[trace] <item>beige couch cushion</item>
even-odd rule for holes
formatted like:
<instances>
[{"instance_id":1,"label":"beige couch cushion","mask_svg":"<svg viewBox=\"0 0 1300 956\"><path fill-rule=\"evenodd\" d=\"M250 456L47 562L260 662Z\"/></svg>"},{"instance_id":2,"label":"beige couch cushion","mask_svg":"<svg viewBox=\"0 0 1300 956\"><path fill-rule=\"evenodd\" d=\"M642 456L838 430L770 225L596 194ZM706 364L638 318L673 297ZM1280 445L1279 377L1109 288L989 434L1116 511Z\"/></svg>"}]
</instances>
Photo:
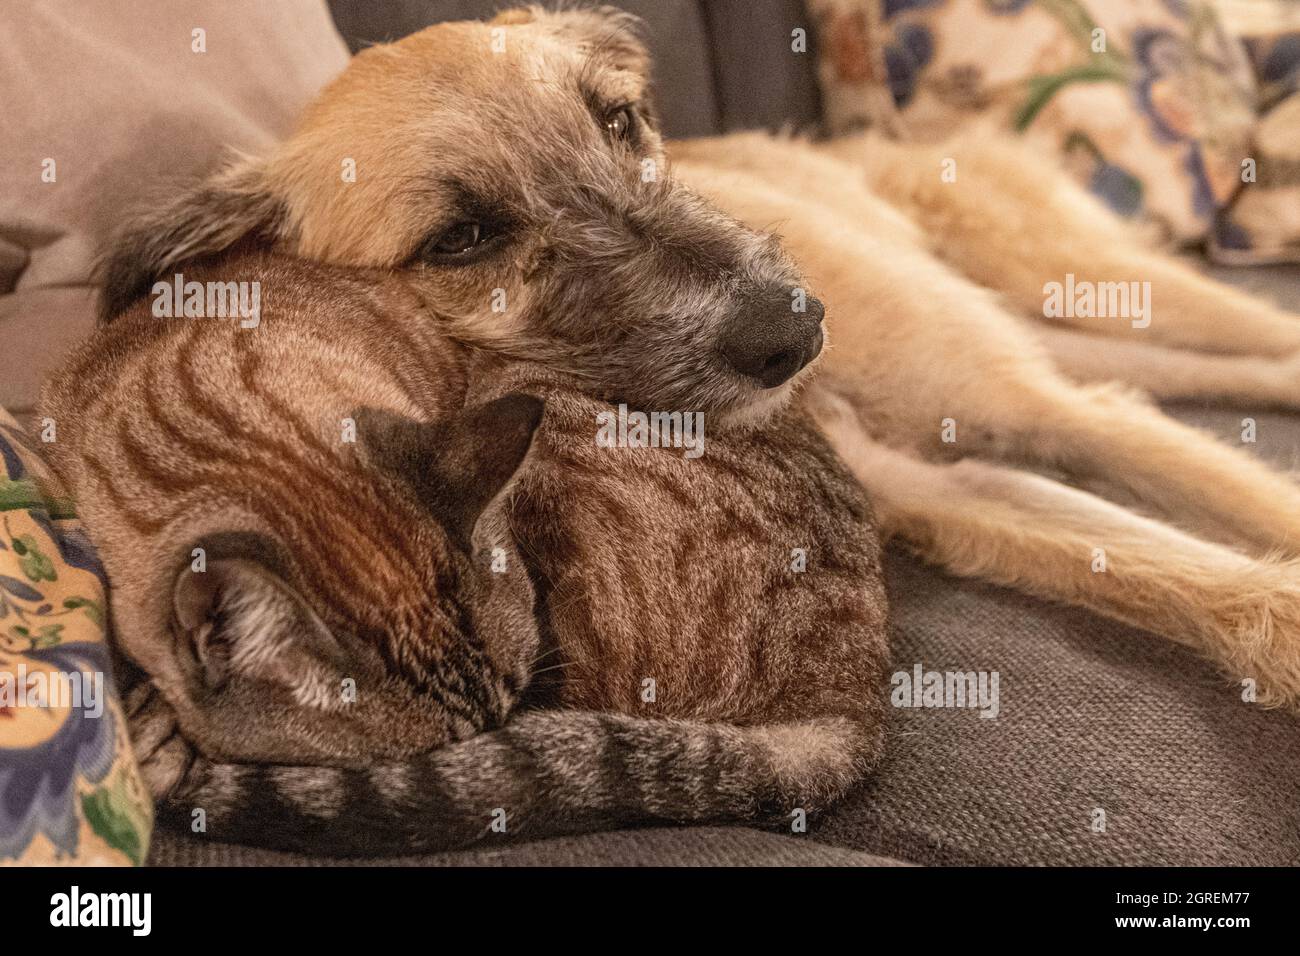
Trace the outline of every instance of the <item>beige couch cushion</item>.
<instances>
[{"instance_id":1,"label":"beige couch cushion","mask_svg":"<svg viewBox=\"0 0 1300 956\"><path fill-rule=\"evenodd\" d=\"M0 102L4 102L0 173L0 404L22 414L35 403L39 382L62 358L67 347L93 325L93 295L87 291L98 246L129 210L174 182L197 178L211 169L229 148L256 152L285 134L318 88L345 66L348 55L322 0L192 0L182 5L163 0L134 0L129 4L89 4L63 0L36 4L0 4Z\"/></svg>"}]
</instances>

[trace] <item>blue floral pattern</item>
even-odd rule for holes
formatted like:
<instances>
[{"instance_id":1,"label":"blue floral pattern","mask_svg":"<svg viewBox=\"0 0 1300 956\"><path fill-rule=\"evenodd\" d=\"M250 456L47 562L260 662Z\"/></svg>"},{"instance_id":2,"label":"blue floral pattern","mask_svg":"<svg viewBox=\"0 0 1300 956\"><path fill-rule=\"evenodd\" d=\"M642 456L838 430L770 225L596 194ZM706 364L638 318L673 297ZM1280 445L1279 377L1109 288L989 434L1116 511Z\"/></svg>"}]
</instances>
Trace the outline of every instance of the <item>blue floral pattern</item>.
<instances>
[{"instance_id":1,"label":"blue floral pattern","mask_svg":"<svg viewBox=\"0 0 1300 956\"><path fill-rule=\"evenodd\" d=\"M112 679L105 610L106 581L102 564L55 480L40 460L34 445L0 409L0 655L0 853L0 860L34 863L143 863L153 811L138 777ZM50 690L65 679L78 681L83 698L64 699Z\"/></svg>"},{"instance_id":2,"label":"blue floral pattern","mask_svg":"<svg viewBox=\"0 0 1300 956\"><path fill-rule=\"evenodd\" d=\"M1241 43L1226 34L1206 0L857 0L809 0L823 22L825 67L820 70L831 132L877 125L925 142L938 142L970 125L995 125L1031 135L1034 142L1056 147L1074 174L1117 213L1148 218L1168 240L1193 241L1207 236L1217 215L1241 188L1241 158L1247 155L1255 121L1254 86ZM1271 76L1292 77L1285 44L1266 53Z\"/></svg>"}]
</instances>

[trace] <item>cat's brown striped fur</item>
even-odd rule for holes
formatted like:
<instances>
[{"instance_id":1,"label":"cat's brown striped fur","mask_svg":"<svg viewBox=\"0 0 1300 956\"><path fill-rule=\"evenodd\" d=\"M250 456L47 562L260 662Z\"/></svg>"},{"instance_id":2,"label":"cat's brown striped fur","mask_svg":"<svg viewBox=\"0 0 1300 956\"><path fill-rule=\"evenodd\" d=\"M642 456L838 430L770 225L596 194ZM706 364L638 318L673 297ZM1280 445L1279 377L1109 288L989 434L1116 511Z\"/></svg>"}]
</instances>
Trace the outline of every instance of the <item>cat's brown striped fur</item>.
<instances>
[{"instance_id":1,"label":"cat's brown striped fur","mask_svg":"<svg viewBox=\"0 0 1300 956\"><path fill-rule=\"evenodd\" d=\"M55 464L70 482L111 577L116 638L150 679L130 695L134 738L166 811L188 819L203 808L209 838L348 855L460 846L486 835L499 808L510 836L565 832L634 821L787 820L793 810L816 811L858 779L880 752L885 605L869 512L858 488L799 410L783 411L763 432L710 436L704 457L687 461L679 449L609 449L595 445L597 403L548 372L489 361L438 335L438 318L386 275L260 254L226 261L191 278L262 282L264 310L254 330L230 320L154 318L142 303L99 332L46 389L42 414L56 421ZM536 410L519 392L545 397L547 410L529 451ZM195 545L207 548L207 571L190 570ZM343 442L343 418L357 420L357 443ZM346 679L356 681L355 703L339 700ZM795 548L807 553L807 571L793 570Z\"/></svg>"}]
</instances>

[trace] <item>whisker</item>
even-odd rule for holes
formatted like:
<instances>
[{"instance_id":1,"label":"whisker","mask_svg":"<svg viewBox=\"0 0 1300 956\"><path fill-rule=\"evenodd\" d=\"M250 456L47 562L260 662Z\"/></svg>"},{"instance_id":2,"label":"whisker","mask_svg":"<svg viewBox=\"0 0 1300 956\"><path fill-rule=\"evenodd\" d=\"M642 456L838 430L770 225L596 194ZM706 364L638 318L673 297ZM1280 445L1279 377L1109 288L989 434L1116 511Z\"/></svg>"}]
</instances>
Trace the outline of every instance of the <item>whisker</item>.
<instances>
[{"instance_id":1,"label":"whisker","mask_svg":"<svg viewBox=\"0 0 1300 956\"><path fill-rule=\"evenodd\" d=\"M538 655L531 661L530 666L531 667L542 661L547 657L558 652L560 648L558 645Z\"/></svg>"},{"instance_id":2,"label":"whisker","mask_svg":"<svg viewBox=\"0 0 1300 956\"><path fill-rule=\"evenodd\" d=\"M566 668L571 666L577 662L569 661L565 661L542 668L531 672L531 676L535 677L539 675L551 671Z\"/></svg>"}]
</instances>

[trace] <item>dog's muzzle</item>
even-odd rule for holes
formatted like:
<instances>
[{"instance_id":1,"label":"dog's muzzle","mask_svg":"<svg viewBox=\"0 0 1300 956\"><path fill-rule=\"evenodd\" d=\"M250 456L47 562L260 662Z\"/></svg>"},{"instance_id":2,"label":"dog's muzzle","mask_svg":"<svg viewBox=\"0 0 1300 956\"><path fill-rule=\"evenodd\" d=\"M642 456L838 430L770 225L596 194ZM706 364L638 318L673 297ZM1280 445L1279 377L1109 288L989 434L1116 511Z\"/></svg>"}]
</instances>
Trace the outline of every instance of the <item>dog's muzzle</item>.
<instances>
[{"instance_id":1,"label":"dog's muzzle","mask_svg":"<svg viewBox=\"0 0 1300 956\"><path fill-rule=\"evenodd\" d=\"M822 321L824 317L824 306L817 298L807 297L802 311L795 311L789 291L782 289L770 292L742 307L724 328L720 348L723 358L736 372L753 380L763 388L770 389L785 383L817 357L823 345Z\"/></svg>"}]
</instances>

